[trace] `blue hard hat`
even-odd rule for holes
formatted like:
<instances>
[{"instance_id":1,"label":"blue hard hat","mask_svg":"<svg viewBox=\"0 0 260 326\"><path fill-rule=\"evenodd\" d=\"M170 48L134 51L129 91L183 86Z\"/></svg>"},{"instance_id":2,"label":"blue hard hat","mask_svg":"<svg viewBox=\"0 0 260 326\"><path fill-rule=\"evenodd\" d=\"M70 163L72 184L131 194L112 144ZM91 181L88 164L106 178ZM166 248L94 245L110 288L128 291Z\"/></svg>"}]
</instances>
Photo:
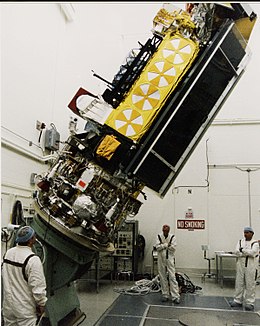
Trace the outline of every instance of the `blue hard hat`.
<instances>
[{"instance_id":1,"label":"blue hard hat","mask_svg":"<svg viewBox=\"0 0 260 326\"><path fill-rule=\"evenodd\" d=\"M31 239L35 234L35 232L33 228L29 226L25 226L21 228L17 231L16 242L17 243L25 243Z\"/></svg>"}]
</instances>

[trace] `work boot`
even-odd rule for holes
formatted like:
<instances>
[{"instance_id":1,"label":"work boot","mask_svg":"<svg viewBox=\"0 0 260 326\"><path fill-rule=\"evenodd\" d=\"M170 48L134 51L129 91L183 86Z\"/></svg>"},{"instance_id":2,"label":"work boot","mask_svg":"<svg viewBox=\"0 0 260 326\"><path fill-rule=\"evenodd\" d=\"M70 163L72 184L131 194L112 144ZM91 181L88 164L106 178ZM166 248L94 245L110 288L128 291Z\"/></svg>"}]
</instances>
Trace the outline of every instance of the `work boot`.
<instances>
[{"instance_id":1,"label":"work boot","mask_svg":"<svg viewBox=\"0 0 260 326\"><path fill-rule=\"evenodd\" d=\"M232 301L230 304L231 307L242 307L242 303L239 303L235 301Z\"/></svg>"},{"instance_id":2,"label":"work boot","mask_svg":"<svg viewBox=\"0 0 260 326\"><path fill-rule=\"evenodd\" d=\"M168 297L164 297L164 295L161 300L161 302L167 302L168 301Z\"/></svg>"},{"instance_id":3,"label":"work boot","mask_svg":"<svg viewBox=\"0 0 260 326\"><path fill-rule=\"evenodd\" d=\"M250 304L246 304L245 306L245 310L248 311L253 311L254 309L254 305Z\"/></svg>"},{"instance_id":4,"label":"work boot","mask_svg":"<svg viewBox=\"0 0 260 326\"><path fill-rule=\"evenodd\" d=\"M173 297L172 302L176 304L180 304L180 298L174 298Z\"/></svg>"}]
</instances>

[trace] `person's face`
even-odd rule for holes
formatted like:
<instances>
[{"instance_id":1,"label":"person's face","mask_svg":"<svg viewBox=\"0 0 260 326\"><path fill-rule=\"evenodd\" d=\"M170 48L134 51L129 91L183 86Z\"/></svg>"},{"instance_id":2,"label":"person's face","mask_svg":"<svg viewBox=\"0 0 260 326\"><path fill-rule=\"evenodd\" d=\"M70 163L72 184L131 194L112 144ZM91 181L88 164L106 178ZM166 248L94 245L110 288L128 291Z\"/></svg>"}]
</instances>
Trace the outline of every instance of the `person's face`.
<instances>
[{"instance_id":1,"label":"person's face","mask_svg":"<svg viewBox=\"0 0 260 326\"><path fill-rule=\"evenodd\" d=\"M162 229L164 236L168 236L170 230L169 226L163 226L163 229Z\"/></svg>"},{"instance_id":2,"label":"person's face","mask_svg":"<svg viewBox=\"0 0 260 326\"><path fill-rule=\"evenodd\" d=\"M29 241L29 242L31 246L35 244L36 242L36 235L34 235Z\"/></svg>"},{"instance_id":3,"label":"person's face","mask_svg":"<svg viewBox=\"0 0 260 326\"><path fill-rule=\"evenodd\" d=\"M244 232L244 236L246 240L246 241L250 241L252 239L253 235L253 233L251 232L246 231Z\"/></svg>"}]
</instances>

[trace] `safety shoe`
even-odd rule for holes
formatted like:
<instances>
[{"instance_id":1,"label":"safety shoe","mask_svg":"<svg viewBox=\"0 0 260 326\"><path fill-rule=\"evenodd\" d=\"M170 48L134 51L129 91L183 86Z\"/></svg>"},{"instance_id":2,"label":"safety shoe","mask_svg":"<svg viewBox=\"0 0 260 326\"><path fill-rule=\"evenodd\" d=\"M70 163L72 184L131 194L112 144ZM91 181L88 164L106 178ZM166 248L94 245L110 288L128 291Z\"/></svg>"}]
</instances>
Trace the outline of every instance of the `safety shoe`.
<instances>
[{"instance_id":1,"label":"safety shoe","mask_svg":"<svg viewBox=\"0 0 260 326\"><path fill-rule=\"evenodd\" d=\"M162 297L161 302L167 302L168 301L168 297Z\"/></svg>"},{"instance_id":2,"label":"safety shoe","mask_svg":"<svg viewBox=\"0 0 260 326\"><path fill-rule=\"evenodd\" d=\"M245 310L248 311L253 311L254 310L254 306L250 304L246 304L245 306Z\"/></svg>"},{"instance_id":3,"label":"safety shoe","mask_svg":"<svg viewBox=\"0 0 260 326\"><path fill-rule=\"evenodd\" d=\"M232 301L230 304L231 307L242 307L242 303L239 303L235 301Z\"/></svg>"},{"instance_id":4,"label":"safety shoe","mask_svg":"<svg viewBox=\"0 0 260 326\"><path fill-rule=\"evenodd\" d=\"M172 302L176 304L180 304L180 299L178 298L174 298L173 297Z\"/></svg>"}]
</instances>

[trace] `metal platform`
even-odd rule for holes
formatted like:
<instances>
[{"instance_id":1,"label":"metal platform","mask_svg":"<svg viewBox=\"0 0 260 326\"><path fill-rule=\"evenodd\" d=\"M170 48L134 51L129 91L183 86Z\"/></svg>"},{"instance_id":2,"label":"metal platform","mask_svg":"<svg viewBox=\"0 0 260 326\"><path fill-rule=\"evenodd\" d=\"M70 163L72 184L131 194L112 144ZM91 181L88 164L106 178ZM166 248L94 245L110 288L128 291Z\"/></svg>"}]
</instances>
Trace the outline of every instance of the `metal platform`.
<instances>
[{"instance_id":1,"label":"metal platform","mask_svg":"<svg viewBox=\"0 0 260 326\"><path fill-rule=\"evenodd\" d=\"M250 312L246 311L242 308L232 308L229 303L232 299L231 297L209 296L203 296L196 294L181 294L181 301L179 305L174 304L169 301L165 303L161 302L161 293L151 293L143 296L134 296L121 294L112 305L101 317L94 326L108 326L112 325L123 326L130 326L134 325L145 326L175 326L179 325L192 326L236 326L240 325L247 326L256 326L260 325L260 299L256 299L255 312Z\"/></svg>"}]
</instances>

